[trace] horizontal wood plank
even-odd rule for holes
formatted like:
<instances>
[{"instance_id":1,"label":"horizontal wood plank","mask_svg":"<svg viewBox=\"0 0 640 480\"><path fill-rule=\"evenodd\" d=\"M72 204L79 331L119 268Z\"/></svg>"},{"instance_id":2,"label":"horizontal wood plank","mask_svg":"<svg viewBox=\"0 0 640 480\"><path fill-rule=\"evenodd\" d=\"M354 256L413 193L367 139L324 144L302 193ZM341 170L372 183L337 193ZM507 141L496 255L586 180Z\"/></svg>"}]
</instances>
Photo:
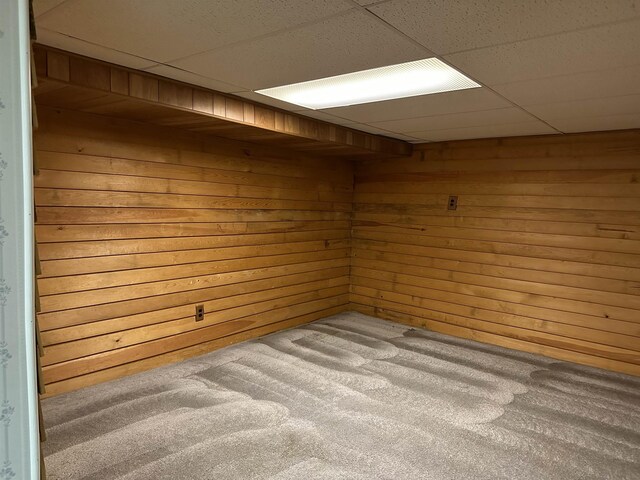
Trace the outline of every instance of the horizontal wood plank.
<instances>
[{"instance_id":1,"label":"horizontal wood plank","mask_svg":"<svg viewBox=\"0 0 640 480\"><path fill-rule=\"evenodd\" d=\"M279 330L291 328L342 312L350 305L345 304L328 308L278 322L243 330L241 325L235 325L240 333L233 333L189 347L150 357L140 360L122 364L95 372L71 377L69 379L47 384L47 392L43 397L48 397L79 389L84 387L134 374L170 363L180 361L240 342L269 334ZM232 327L231 323L226 327ZM244 324L245 329L248 324Z\"/></svg>"},{"instance_id":2,"label":"horizontal wood plank","mask_svg":"<svg viewBox=\"0 0 640 480\"><path fill-rule=\"evenodd\" d=\"M326 150L338 150L344 155L359 155L365 158L409 155L412 149L411 145L403 141L363 132L325 122L290 112L283 112L267 105L255 103L242 98L189 85L142 71L136 71L37 44L34 48L36 69L40 87L34 93L41 104L55 107L68 106L82 111L142 120L159 125L174 126L236 139L260 139L312 151L321 154ZM284 121L275 121L278 116Z\"/></svg>"},{"instance_id":3,"label":"horizontal wood plank","mask_svg":"<svg viewBox=\"0 0 640 480\"><path fill-rule=\"evenodd\" d=\"M38 279L41 309L38 315L45 350L42 361L48 393L58 393L114 378L309 321L347 309L349 297L350 234L353 179L352 163L267 147L239 145L189 133L168 132L163 129L70 111L58 112L45 109L35 141L42 167L35 179L38 248L42 272ZM149 83L146 78L134 78L126 87L139 96L184 106L201 99L171 85ZM205 319L195 322L195 305L204 305Z\"/></svg>"},{"instance_id":4,"label":"horizontal wood plank","mask_svg":"<svg viewBox=\"0 0 640 480\"><path fill-rule=\"evenodd\" d=\"M640 130L619 132L461 141L417 145L412 158L375 160L356 164L352 240L351 287L351 308L387 319L420 326L445 333L627 373L640 375ZM457 196L456 210L448 209L449 196Z\"/></svg>"}]
</instances>

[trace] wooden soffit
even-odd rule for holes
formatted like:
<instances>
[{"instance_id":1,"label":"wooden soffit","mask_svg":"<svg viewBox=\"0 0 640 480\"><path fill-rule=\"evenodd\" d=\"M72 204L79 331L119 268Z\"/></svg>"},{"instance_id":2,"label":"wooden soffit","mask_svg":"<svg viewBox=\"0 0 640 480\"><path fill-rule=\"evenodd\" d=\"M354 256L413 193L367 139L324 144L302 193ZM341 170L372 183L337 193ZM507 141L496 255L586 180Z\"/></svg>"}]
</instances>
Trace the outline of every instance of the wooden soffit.
<instances>
[{"instance_id":1,"label":"wooden soffit","mask_svg":"<svg viewBox=\"0 0 640 480\"><path fill-rule=\"evenodd\" d=\"M290 148L316 154L357 158L373 158L407 156L412 153L412 145L403 141L367 133L310 118L226 94L190 85L144 72L126 68L41 45L35 45L34 58L39 85L34 93L37 104L141 121L154 124L179 128L237 140Z\"/></svg>"}]
</instances>

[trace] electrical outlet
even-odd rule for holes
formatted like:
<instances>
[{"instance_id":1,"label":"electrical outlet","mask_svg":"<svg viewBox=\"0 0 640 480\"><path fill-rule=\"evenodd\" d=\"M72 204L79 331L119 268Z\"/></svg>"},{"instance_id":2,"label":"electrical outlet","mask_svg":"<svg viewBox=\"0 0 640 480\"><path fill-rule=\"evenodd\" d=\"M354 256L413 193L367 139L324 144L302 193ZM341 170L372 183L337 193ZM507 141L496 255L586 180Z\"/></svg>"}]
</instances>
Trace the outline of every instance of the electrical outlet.
<instances>
[{"instance_id":1,"label":"electrical outlet","mask_svg":"<svg viewBox=\"0 0 640 480\"><path fill-rule=\"evenodd\" d=\"M195 310L195 320L196 322L204 320L205 311L204 310L204 305L196 305Z\"/></svg>"},{"instance_id":2,"label":"electrical outlet","mask_svg":"<svg viewBox=\"0 0 640 480\"><path fill-rule=\"evenodd\" d=\"M458 197L456 196L449 196L447 209L450 210L455 210L457 209L457 205Z\"/></svg>"}]
</instances>

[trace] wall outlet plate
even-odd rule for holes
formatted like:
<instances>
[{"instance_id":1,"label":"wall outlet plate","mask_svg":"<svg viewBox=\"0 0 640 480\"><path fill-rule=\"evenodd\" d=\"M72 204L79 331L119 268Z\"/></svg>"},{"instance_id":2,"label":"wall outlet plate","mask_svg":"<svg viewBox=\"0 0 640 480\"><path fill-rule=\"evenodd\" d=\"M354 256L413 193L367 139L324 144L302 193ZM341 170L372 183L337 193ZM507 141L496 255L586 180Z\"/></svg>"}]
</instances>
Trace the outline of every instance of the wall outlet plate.
<instances>
[{"instance_id":1,"label":"wall outlet plate","mask_svg":"<svg viewBox=\"0 0 640 480\"><path fill-rule=\"evenodd\" d=\"M196 322L204 320L205 311L204 310L204 305L196 305L195 310L195 320Z\"/></svg>"},{"instance_id":2,"label":"wall outlet plate","mask_svg":"<svg viewBox=\"0 0 640 480\"><path fill-rule=\"evenodd\" d=\"M448 200L447 209L450 210L456 210L457 208L458 197L456 196L449 196Z\"/></svg>"}]
</instances>

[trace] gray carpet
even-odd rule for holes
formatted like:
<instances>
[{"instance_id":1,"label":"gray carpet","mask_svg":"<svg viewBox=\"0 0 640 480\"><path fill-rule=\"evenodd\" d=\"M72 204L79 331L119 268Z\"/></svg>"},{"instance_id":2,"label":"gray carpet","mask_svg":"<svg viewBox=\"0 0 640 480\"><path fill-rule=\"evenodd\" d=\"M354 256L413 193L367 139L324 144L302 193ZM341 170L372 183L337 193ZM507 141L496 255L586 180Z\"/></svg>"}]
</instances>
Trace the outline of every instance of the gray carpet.
<instances>
[{"instance_id":1,"label":"gray carpet","mask_svg":"<svg viewBox=\"0 0 640 480\"><path fill-rule=\"evenodd\" d=\"M414 329L351 312L159 369L46 400L43 406L49 436L45 450L49 479L155 479L503 479L640 479L640 378L621 375Z\"/></svg>"}]
</instances>

